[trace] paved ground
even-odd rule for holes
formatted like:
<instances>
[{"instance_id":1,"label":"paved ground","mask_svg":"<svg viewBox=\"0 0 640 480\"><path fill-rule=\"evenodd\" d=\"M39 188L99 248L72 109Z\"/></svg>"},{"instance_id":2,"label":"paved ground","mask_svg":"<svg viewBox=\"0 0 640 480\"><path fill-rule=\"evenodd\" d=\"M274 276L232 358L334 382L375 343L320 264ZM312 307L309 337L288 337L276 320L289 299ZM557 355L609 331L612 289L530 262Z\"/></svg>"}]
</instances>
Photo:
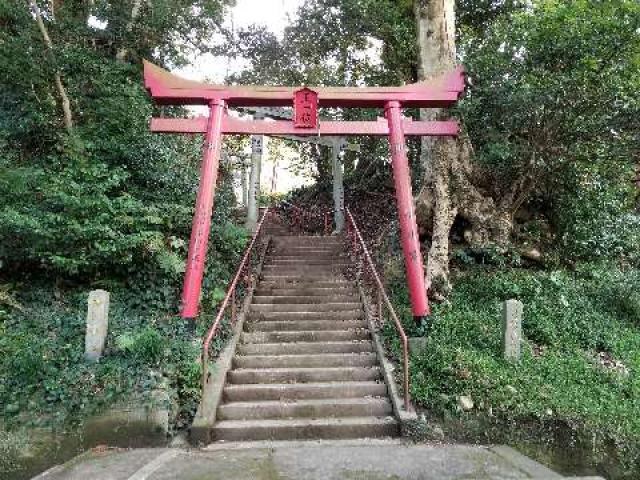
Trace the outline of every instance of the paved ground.
<instances>
[{"instance_id":1,"label":"paved ground","mask_svg":"<svg viewBox=\"0 0 640 480\"><path fill-rule=\"evenodd\" d=\"M167 480L171 479L200 480L395 480L410 479L420 480L487 479L554 479L563 477L507 447L487 447L460 445L409 445L395 439L363 442L262 442L211 446L202 450L170 449L149 449L90 451L60 467L56 467L35 478L39 480Z\"/></svg>"}]
</instances>

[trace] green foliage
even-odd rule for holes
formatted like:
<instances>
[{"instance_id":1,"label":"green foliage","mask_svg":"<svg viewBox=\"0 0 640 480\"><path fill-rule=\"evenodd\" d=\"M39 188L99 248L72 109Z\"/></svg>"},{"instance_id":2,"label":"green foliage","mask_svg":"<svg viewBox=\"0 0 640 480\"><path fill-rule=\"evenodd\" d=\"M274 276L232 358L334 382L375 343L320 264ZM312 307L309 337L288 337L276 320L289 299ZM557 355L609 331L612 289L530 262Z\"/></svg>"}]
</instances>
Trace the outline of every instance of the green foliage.
<instances>
[{"instance_id":1,"label":"green foliage","mask_svg":"<svg viewBox=\"0 0 640 480\"><path fill-rule=\"evenodd\" d=\"M413 354L411 362L412 392L415 401L433 411L458 416L456 398L461 395L470 395L476 404L476 413L490 419L508 422L532 419L563 423L591 433L604 443L613 438L629 464L635 462L640 450L637 440L640 433L637 398L640 394L638 378L640 337L640 270L619 269L612 265L580 264L575 271L531 271L519 269L498 270L493 267L471 267L455 275L455 285L450 304L434 306L427 349ZM524 305L523 333L525 338L521 363L513 366L502 359L501 334L501 303L510 298L520 299ZM410 335L422 334L412 324L407 292L401 276L391 286L394 303L405 320ZM399 354L399 345L394 329L389 326L383 331L392 349ZM600 358L611 358L612 362L602 362Z\"/></svg>"},{"instance_id":2,"label":"green foliage","mask_svg":"<svg viewBox=\"0 0 640 480\"><path fill-rule=\"evenodd\" d=\"M152 364L157 364L164 352L167 346L165 340L157 329L148 326L134 333L124 333L116 338L116 348L124 354L130 356L135 360L141 363Z\"/></svg>"},{"instance_id":3,"label":"green foliage","mask_svg":"<svg viewBox=\"0 0 640 480\"><path fill-rule=\"evenodd\" d=\"M502 198L519 185L519 195L530 200L528 208L543 214L553 227L555 245L565 260L627 255L635 259L638 255L639 220L634 211L634 185L632 181L639 135L637 120L640 110L637 92L640 85L640 38L637 34L640 24L640 5L634 1L595 2L573 0L567 2L539 1L532 8L497 19L484 36L463 35L462 49L473 86L460 109L484 174L483 184L494 198Z\"/></svg>"},{"instance_id":4,"label":"green foliage","mask_svg":"<svg viewBox=\"0 0 640 480\"><path fill-rule=\"evenodd\" d=\"M158 56L170 63L181 63L187 54L210 48L208 40L216 32L226 1L156 3L153 16L144 2L134 22L130 22L131 5L97 1L89 4L62 2L52 16L51 4L39 6L54 47L41 63L32 60L47 49L25 2L5 1L0 8L0 38L0 162L0 267L6 271L45 271L60 275L93 278L107 274L126 275L155 263L157 270L173 276L180 272L182 259L171 242L187 239L192 213L201 144L199 138L151 135L147 123L154 109L143 85L139 60L133 65L116 59L116 54L126 51L128 59ZM71 102L75 131L69 136L61 127L58 95L53 79L58 70ZM86 22L90 14L104 25L96 29ZM164 114L182 113L168 107Z\"/></svg>"},{"instance_id":5,"label":"green foliage","mask_svg":"<svg viewBox=\"0 0 640 480\"><path fill-rule=\"evenodd\" d=\"M192 54L212 50L228 0L140 2L140 11L133 12L133 2L37 2L54 48L48 50L26 2L11 0L0 2L0 241L0 406L0 413L9 426L32 423L59 424L77 420L129 394L153 390L160 382L179 397L181 427L194 412L200 393L199 344L177 316L201 154L201 137L151 135L148 125L150 115L185 115L182 109L170 107L155 108L143 86L141 59L146 58L169 67L183 64ZM207 318L230 277L247 240L246 232L229 221L235 202L224 167L218 184L204 285L203 318ZM83 359L87 291L98 286L111 292L111 306L106 355L95 365ZM68 132L63 128L60 97L54 79L58 73L72 105L73 130Z\"/></svg>"}]
</instances>

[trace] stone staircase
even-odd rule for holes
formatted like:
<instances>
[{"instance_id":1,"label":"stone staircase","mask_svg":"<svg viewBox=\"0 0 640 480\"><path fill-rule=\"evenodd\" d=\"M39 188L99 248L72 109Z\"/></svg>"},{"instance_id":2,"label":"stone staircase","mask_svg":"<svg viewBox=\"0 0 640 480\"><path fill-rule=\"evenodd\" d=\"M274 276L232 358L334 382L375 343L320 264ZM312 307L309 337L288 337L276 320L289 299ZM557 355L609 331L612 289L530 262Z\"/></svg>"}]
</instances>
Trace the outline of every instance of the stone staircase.
<instances>
[{"instance_id":1,"label":"stone staircase","mask_svg":"<svg viewBox=\"0 0 640 480\"><path fill-rule=\"evenodd\" d=\"M274 236L265 262L224 387L212 432L213 441L278 440L377 437L398 435L399 425L394 417L368 325L364 318L363 307L355 283L346 279L342 272L348 262L340 237L312 237Z\"/></svg>"}]
</instances>

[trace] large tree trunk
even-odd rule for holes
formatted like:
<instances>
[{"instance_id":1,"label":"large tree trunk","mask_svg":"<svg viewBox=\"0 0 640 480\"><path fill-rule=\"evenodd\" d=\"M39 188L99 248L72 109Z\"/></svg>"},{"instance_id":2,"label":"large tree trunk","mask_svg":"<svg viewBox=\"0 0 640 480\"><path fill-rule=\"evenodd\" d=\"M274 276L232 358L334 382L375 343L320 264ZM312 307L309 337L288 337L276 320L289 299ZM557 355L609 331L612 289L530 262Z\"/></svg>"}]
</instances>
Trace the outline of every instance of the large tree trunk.
<instances>
[{"instance_id":1,"label":"large tree trunk","mask_svg":"<svg viewBox=\"0 0 640 480\"><path fill-rule=\"evenodd\" d=\"M56 68L54 76L54 83L59 96L60 96L64 122L67 131L72 132L73 128L73 122L70 101L63 83L60 71ZM30 6L41 34L44 42L48 51L53 55L53 45L39 8L35 0L30 0Z\"/></svg>"},{"instance_id":2,"label":"large tree trunk","mask_svg":"<svg viewBox=\"0 0 640 480\"><path fill-rule=\"evenodd\" d=\"M473 180L481 173L474 170L472 162L472 147L467 136L462 134L456 139L423 137L421 147L421 161L424 173L423 186L416 199L416 215L422 231L431 231L432 241L427 261L426 282L431 297L437 300L444 300L450 291L449 270L449 240L451 228L457 215L463 217L471 227L465 234L466 241L474 245L484 245L490 242L507 243L510 235L512 222L510 212L498 209L493 199L474 185ZM428 80L454 68L456 61L455 38L455 0L414 0L414 12L417 23L417 39L419 50L418 74L420 80ZM421 120L432 120L442 117L445 113L438 109L422 109Z\"/></svg>"},{"instance_id":3,"label":"large tree trunk","mask_svg":"<svg viewBox=\"0 0 640 480\"><path fill-rule=\"evenodd\" d=\"M142 5L142 0L134 0L132 7L130 19L126 26L126 34L130 33L135 23L139 16ZM116 59L119 61L124 61L128 54L128 49L124 46L118 50L116 54Z\"/></svg>"}]
</instances>

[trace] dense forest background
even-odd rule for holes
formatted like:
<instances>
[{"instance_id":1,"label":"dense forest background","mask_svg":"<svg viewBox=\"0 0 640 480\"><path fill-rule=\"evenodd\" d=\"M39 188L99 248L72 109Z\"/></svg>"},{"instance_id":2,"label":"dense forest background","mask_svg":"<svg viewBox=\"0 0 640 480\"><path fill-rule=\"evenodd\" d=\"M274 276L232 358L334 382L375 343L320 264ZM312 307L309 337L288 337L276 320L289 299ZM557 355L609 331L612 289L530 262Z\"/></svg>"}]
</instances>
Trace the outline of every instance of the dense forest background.
<instances>
[{"instance_id":1,"label":"dense forest background","mask_svg":"<svg viewBox=\"0 0 640 480\"><path fill-rule=\"evenodd\" d=\"M640 456L640 198L638 189L640 161L640 3L634 1L468 0L443 2L445 13L423 0L306 0L281 38L261 26L230 31L223 26L233 0L29 0L0 0L0 397L1 433L44 424L63 429L122 397L164 384L179 405L175 428L185 427L199 399L198 338L224 292L248 236L237 219L230 174L234 167L226 162L218 190L204 290L202 318L194 337L176 317L200 160L201 138L150 135L147 121L152 114L185 115L183 109L154 107L142 85L142 58L174 70L207 53L246 58L247 68L230 76L228 82L301 85L396 85L430 78L429 46L424 33L454 24L455 61L464 64L470 81L466 95L452 114L460 120L465 134L441 162L433 160L439 146L413 140L409 146L421 238L429 267L430 294L436 303L429 333L432 346L412 359L413 395L420 406L439 416L459 415L455 399L462 394L474 397L477 418L501 425L517 419L544 426L561 424L598 439L593 442L631 466ZM348 202L355 207L377 251L395 302L412 329L394 218L388 148L384 140L360 138L361 151L344 154ZM82 361L86 294L93 288L109 289L113 299L107 357L95 366ZM519 369L503 364L499 354L499 305L507 297L524 301L527 350ZM291 145L314 170L318 184L291 194L296 201L314 206L329 201L330 156L319 147ZM374 119L380 111L323 111L325 117ZM391 351L398 342L391 329L385 333ZM431 112L406 111L416 119ZM227 152L241 147L228 141ZM441 14L444 24L430 24Z\"/></svg>"}]
</instances>

